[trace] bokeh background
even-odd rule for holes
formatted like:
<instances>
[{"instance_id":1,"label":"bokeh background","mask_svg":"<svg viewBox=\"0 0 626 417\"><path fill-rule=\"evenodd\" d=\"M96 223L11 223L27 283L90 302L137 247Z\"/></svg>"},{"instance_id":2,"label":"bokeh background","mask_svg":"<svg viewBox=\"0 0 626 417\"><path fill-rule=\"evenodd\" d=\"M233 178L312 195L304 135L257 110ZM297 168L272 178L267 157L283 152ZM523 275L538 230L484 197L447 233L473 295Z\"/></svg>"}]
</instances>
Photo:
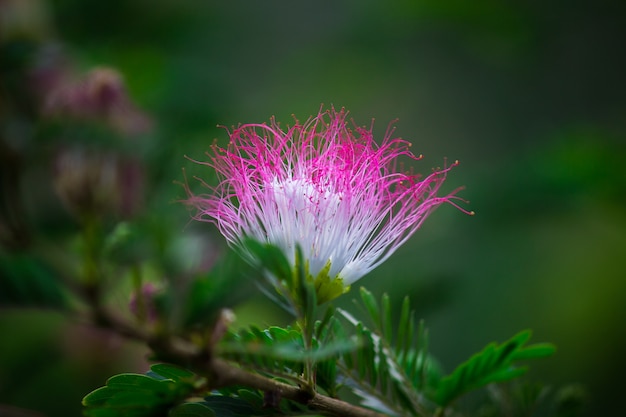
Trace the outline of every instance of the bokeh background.
<instances>
[{"instance_id":1,"label":"bokeh background","mask_svg":"<svg viewBox=\"0 0 626 417\"><path fill-rule=\"evenodd\" d=\"M448 190L464 185L463 195L477 215L469 217L448 206L435 212L419 232L386 263L359 282L376 293L388 292L395 301L408 293L430 330L431 349L448 370L492 340L502 341L523 328L533 329L535 341L551 341L559 347L557 356L534 364L530 377L556 387L576 382L587 392L587 415L624 415L623 393L626 370L626 63L626 1L367 0L298 2L278 1L116 0L0 0L0 183L2 187L2 253L34 253L39 269L51 264L71 265L79 227L74 206L82 201L75 177L106 168L118 180L105 184L104 197L89 204L109 204L119 218L133 219L143 233L142 256L160 259L141 266L156 275L212 261L225 244L210 224L190 224L188 210L176 201L184 196L182 171L211 180L211 174L184 157L202 159L214 140L226 142L226 132L216 126L266 121L273 115L285 124L317 113L321 104L347 108L358 125L369 125L373 117L379 135L397 117L396 134L412 142L414 151L425 155L413 168L425 173L449 160L461 160L447 180ZM0 312L0 404L34 410L21 416L80 416L80 399L115 372L146 371L143 348L73 321L53 310L3 308ZM270 323L280 314L258 298L239 310L240 320ZM344 296L338 304L348 304L355 293Z\"/></svg>"}]
</instances>

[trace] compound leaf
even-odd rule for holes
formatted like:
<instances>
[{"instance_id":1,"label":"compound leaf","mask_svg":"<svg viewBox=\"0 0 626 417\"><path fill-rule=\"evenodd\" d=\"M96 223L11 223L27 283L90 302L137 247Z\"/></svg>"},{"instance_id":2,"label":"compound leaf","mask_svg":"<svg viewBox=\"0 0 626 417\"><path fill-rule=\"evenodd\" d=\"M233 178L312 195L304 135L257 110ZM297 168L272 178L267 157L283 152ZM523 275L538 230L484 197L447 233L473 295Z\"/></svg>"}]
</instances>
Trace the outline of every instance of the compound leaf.
<instances>
[{"instance_id":1,"label":"compound leaf","mask_svg":"<svg viewBox=\"0 0 626 417\"><path fill-rule=\"evenodd\" d=\"M555 350L553 346L548 344L540 344L528 346L524 346L531 336L531 332L527 330L517 334L507 341L501 344L491 343L480 352L474 355L468 360L460 365L449 375L444 377L440 380L436 390L435 402L445 407L458 397L466 392L486 385L493 382L499 382L514 379L526 373L526 368L513 366L516 360L542 357L551 355Z\"/></svg>"}]
</instances>

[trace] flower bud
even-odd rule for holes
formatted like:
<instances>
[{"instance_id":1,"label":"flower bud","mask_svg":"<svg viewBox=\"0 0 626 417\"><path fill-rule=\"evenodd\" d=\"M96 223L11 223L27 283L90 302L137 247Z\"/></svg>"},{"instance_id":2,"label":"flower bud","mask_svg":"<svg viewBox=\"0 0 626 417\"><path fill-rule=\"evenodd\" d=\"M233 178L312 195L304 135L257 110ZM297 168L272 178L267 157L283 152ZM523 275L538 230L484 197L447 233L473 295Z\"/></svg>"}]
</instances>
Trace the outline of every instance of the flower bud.
<instances>
[{"instance_id":1,"label":"flower bud","mask_svg":"<svg viewBox=\"0 0 626 417\"><path fill-rule=\"evenodd\" d=\"M45 105L45 113L52 117L62 117L79 120L97 122L104 122L120 134L132 136L144 133L151 129L152 123L148 116L135 106L128 95L122 76L118 71L110 68L100 67L92 70L80 79L69 79L61 81L48 95Z\"/></svg>"},{"instance_id":2,"label":"flower bud","mask_svg":"<svg viewBox=\"0 0 626 417\"><path fill-rule=\"evenodd\" d=\"M97 215L114 214L129 217L136 213L141 203L141 191L143 184L143 172L141 166L135 161L123 159L119 156L111 153L98 153L86 151L85 149L76 148L63 151L57 156L55 171L54 186L57 193L63 202L70 211L78 215Z\"/></svg>"}]
</instances>

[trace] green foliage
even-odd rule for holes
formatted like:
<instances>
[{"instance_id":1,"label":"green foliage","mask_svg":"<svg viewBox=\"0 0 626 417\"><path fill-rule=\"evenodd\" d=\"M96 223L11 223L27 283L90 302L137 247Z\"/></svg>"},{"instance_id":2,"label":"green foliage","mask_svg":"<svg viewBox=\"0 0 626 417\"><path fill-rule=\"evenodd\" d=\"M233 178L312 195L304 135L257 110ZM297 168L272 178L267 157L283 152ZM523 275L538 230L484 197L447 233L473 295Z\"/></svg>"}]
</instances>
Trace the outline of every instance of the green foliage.
<instances>
[{"instance_id":1,"label":"green foliage","mask_svg":"<svg viewBox=\"0 0 626 417\"><path fill-rule=\"evenodd\" d=\"M194 373L190 371L180 367L162 363L160 364L156 364L151 366L151 370L148 375L156 379L169 379L177 383L186 384L197 384L198 378Z\"/></svg>"},{"instance_id":2,"label":"green foliage","mask_svg":"<svg viewBox=\"0 0 626 417\"><path fill-rule=\"evenodd\" d=\"M301 332L290 327L285 328L273 327L263 330L253 326L235 333L228 333L217 347L219 355L246 365L260 369L277 372L285 372L296 375L302 373L305 351Z\"/></svg>"},{"instance_id":3,"label":"green foliage","mask_svg":"<svg viewBox=\"0 0 626 417\"><path fill-rule=\"evenodd\" d=\"M496 417L504 415L511 414L511 410L515 410L515 416L530 416L534 415L534 411L543 406L550 390L541 384L524 381L513 381L515 382L504 384L492 384L487 391L487 399L480 405L479 414L482 417Z\"/></svg>"},{"instance_id":4,"label":"green foliage","mask_svg":"<svg viewBox=\"0 0 626 417\"><path fill-rule=\"evenodd\" d=\"M242 255L257 268L257 273L262 280L257 280L257 284L263 293L290 314L295 317L298 316L299 305L294 297L294 272L289 262L282 251L277 247L273 245L259 242L253 239L246 239L242 245ZM263 280L268 284L267 286L263 285Z\"/></svg>"},{"instance_id":5,"label":"green foliage","mask_svg":"<svg viewBox=\"0 0 626 417\"><path fill-rule=\"evenodd\" d=\"M392 312L390 297L384 293L379 300L364 288L360 288L360 306L367 318L367 326L346 311L329 307L321 319L317 321L319 302L317 285L308 274L300 248L296 248L294 269L277 247L250 241L245 246L256 263L255 273L237 254L228 257L207 274L194 280L185 293L181 333L191 344L204 338L200 332L219 333L219 339L201 349L210 349L211 355L230 361L252 372L299 387L307 396L319 392L338 398L343 387L360 397L363 405L386 414L421 416L431 413L443 413L459 395L492 383L511 380L525 374L526 368L517 366L519 361L550 356L555 348L548 344L527 345L531 333L525 330L502 344L492 343L445 377L428 351L428 333L422 321L417 323L408 298L404 298L397 319ZM312 410L301 404L281 398L278 391L259 391L253 387L241 386L209 387L206 380L185 369L165 364L156 364L147 375L123 374L112 377L105 386L84 397L85 415L92 417L114 417L121 416L154 417L165 414L176 417L219 417L264 416L277 412L283 415L311 414ZM236 294L232 289L256 274L256 279L274 286L273 297L288 306L294 314L295 324L285 327L271 326L265 329L252 326L236 331L227 330L229 322L216 322L216 313L233 302ZM514 398L518 408L530 409L538 400L543 391L527 389ZM484 412L503 410L507 406L493 402Z\"/></svg>"},{"instance_id":6,"label":"green foliage","mask_svg":"<svg viewBox=\"0 0 626 417\"><path fill-rule=\"evenodd\" d=\"M562 388L557 392L555 400L555 411L556 417L574 417L582 415L588 400L588 395L585 389L579 385L570 385Z\"/></svg>"},{"instance_id":7,"label":"green foliage","mask_svg":"<svg viewBox=\"0 0 626 417\"><path fill-rule=\"evenodd\" d=\"M553 417L579 417L583 415L586 402L586 392L580 385L571 385L555 390L538 382L532 382L521 380L517 380L507 383L493 384L488 387L486 400L481 403L474 415L482 417L499 417L503 416L524 417L547 415Z\"/></svg>"},{"instance_id":8,"label":"green foliage","mask_svg":"<svg viewBox=\"0 0 626 417\"><path fill-rule=\"evenodd\" d=\"M172 409L168 415L170 417L215 417L217 416L214 410L201 403L184 403Z\"/></svg>"},{"instance_id":9,"label":"green foliage","mask_svg":"<svg viewBox=\"0 0 626 417\"><path fill-rule=\"evenodd\" d=\"M207 396L202 402L187 403L177 406L169 413L168 417L238 417L257 416L270 415L269 410L264 410L260 407L255 407L248 402L240 398L218 395Z\"/></svg>"},{"instance_id":10,"label":"green foliage","mask_svg":"<svg viewBox=\"0 0 626 417\"><path fill-rule=\"evenodd\" d=\"M243 249L251 255L251 260L255 262L274 277L285 285L288 285L293 278L293 272L290 264L282 251L277 246L259 242L253 239L246 239L243 244Z\"/></svg>"},{"instance_id":11,"label":"green foliage","mask_svg":"<svg viewBox=\"0 0 626 417\"><path fill-rule=\"evenodd\" d=\"M415 332L415 322L407 298L403 303L399 326L395 335L392 329L393 319L388 295L383 295L380 305L370 292L361 287L360 291L361 301L372 324L372 330L360 322L347 312L340 309L341 314L353 328L363 344L357 351L342 355L341 369L350 379L349 386L370 406L384 412L391 410L399 414L421 415L427 406L418 390L422 388L424 375L434 367L426 351L427 345L424 341L426 337L425 331L421 325Z\"/></svg>"},{"instance_id":12,"label":"green foliage","mask_svg":"<svg viewBox=\"0 0 626 417\"><path fill-rule=\"evenodd\" d=\"M264 278L270 285L270 289L265 290L267 295L281 305L295 317L299 330L271 328L264 333L254 328L247 334L240 334L239 339L252 342L252 346L239 344L237 348L229 347L230 353L238 353L240 357L252 359L251 363L257 366L267 366L272 360L277 370L288 373L297 368L303 377L303 384L312 388L315 384L315 367L317 363L339 353L354 349L356 345L354 341L349 339L331 340L329 333L325 333L324 346L313 335L319 325L315 320L319 304L337 296L336 288L341 282L334 281L330 283L323 279L316 279L310 275L300 247L295 247L295 264L292 268L286 257L278 247L270 244L264 244L248 239L242 247L249 252L253 259L264 273ZM334 378L329 378L336 372L333 364L326 361L321 367L325 388L334 392L336 385ZM322 326L330 323L326 320ZM254 336L260 336L256 342Z\"/></svg>"},{"instance_id":13,"label":"green foliage","mask_svg":"<svg viewBox=\"0 0 626 417\"><path fill-rule=\"evenodd\" d=\"M295 265L292 266L281 249L272 244L259 242L253 239L246 239L242 246L243 251L260 270L265 272L264 278L268 281L270 288L264 290L266 294L294 316L299 317L314 317L312 309L341 295L349 290L349 286L345 286L341 278L328 276L331 265L329 261L317 276L311 276L308 263L304 258L300 247L295 247Z\"/></svg>"},{"instance_id":14,"label":"green foliage","mask_svg":"<svg viewBox=\"0 0 626 417\"><path fill-rule=\"evenodd\" d=\"M440 406L447 406L458 397L466 392L494 382L508 381L522 375L528 370L523 367L516 367L514 363L520 360L539 358L552 355L556 349L550 344L539 344L524 346L531 336L531 331L522 331L507 341L501 344L491 343L480 352L474 355L467 361L458 366L451 374L441 379L436 389L435 400Z\"/></svg>"},{"instance_id":15,"label":"green foliage","mask_svg":"<svg viewBox=\"0 0 626 417\"><path fill-rule=\"evenodd\" d=\"M233 251L228 251L208 272L192 278L189 284L181 289L182 294L174 289L160 295L156 300L157 304L164 315L174 318L174 327L182 329L199 328L211 325L216 319L218 314L223 308L232 307L246 298L252 293L252 275L251 266L241 259L240 255Z\"/></svg>"},{"instance_id":16,"label":"green foliage","mask_svg":"<svg viewBox=\"0 0 626 417\"><path fill-rule=\"evenodd\" d=\"M301 404L281 398L279 393L234 387L221 389L216 393L206 397L200 404L214 411L217 417L236 417L259 416L272 416L276 415L289 416L310 415L314 414L310 409Z\"/></svg>"},{"instance_id":17,"label":"green foliage","mask_svg":"<svg viewBox=\"0 0 626 417\"><path fill-rule=\"evenodd\" d=\"M196 376L191 372L175 366L163 364L152 365L150 375L132 374L121 374L111 377L107 382L106 386L96 389L83 398L83 404L86 408L85 415L91 417L155 417L160 416L172 407L184 400L196 389L203 384L203 379Z\"/></svg>"},{"instance_id":18,"label":"green foliage","mask_svg":"<svg viewBox=\"0 0 626 417\"><path fill-rule=\"evenodd\" d=\"M321 320L309 325L311 315L315 314L317 305L313 283L307 280L301 268L296 268L295 278L299 280L299 301L304 306L300 324L295 327L269 327L263 330L254 326L234 332L228 332L213 349L213 354L271 378L276 378L337 397L341 387L345 387L362 398L362 404L384 413L419 416L445 409L462 394L495 382L511 380L523 374L527 369L516 366L518 361L550 356L555 348L548 344L527 345L530 331L521 332L502 344L492 343L462 364L449 375L443 376L428 352L428 335L423 323L416 323L407 297L402 303L398 325L395 330L389 297L385 293L379 301L365 288L360 289L361 303L372 327L366 326L347 312L329 307ZM275 410L284 415L311 414L306 406L282 399L278 393L260 391L243 387L224 387L201 400L197 398L207 381L188 370L165 364L156 364L147 375L123 374L110 378L106 385L83 398L87 416L96 417L136 416L145 417L161 415L166 412L175 417L230 417L271 415ZM518 393L512 400L521 409L529 409L538 401L543 391L529 388ZM495 402L482 413L497 412L506 406ZM337 318L338 312L350 326L350 332ZM316 376L308 380L307 375Z\"/></svg>"},{"instance_id":19,"label":"green foliage","mask_svg":"<svg viewBox=\"0 0 626 417\"><path fill-rule=\"evenodd\" d=\"M280 398L278 394L272 397L260 391L233 387L220 390L202 398L202 391L206 389L206 380L188 370L168 364L155 364L147 375L135 374L122 374L109 378L106 386L95 390L83 398L86 416L93 417L160 417L166 415L170 417L234 417L274 415L277 410L283 415L310 415L311 411L304 406ZM275 404L268 402L268 398L275 398Z\"/></svg>"},{"instance_id":20,"label":"green foliage","mask_svg":"<svg viewBox=\"0 0 626 417\"><path fill-rule=\"evenodd\" d=\"M310 340L312 328L307 325L316 317L316 309L318 302L316 289L312 279L309 274L307 266L305 264L301 248L298 246L296 249L294 277L293 284L293 290L296 296L296 305L300 310L299 319L307 321L306 336Z\"/></svg>"},{"instance_id":21,"label":"green foliage","mask_svg":"<svg viewBox=\"0 0 626 417\"><path fill-rule=\"evenodd\" d=\"M336 311L333 307L329 307L326 312L322 320L315 323L315 340L322 346L328 346L333 343L342 342L347 342L352 344L352 348L341 352L336 352L337 354L328 358L329 359L319 361L316 366L316 378L318 387L324 390L331 396L337 396L337 392L340 386L338 380L338 368L337 359L360 347L361 341L355 336L349 338L342 325L336 317Z\"/></svg>"},{"instance_id":22,"label":"green foliage","mask_svg":"<svg viewBox=\"0 0 626 417\"><path fill-rule=\"evenodd\" d=\"M329 330L324 331L324 340L313 339L312 349L306 349L303 333L299 330L291 327L284 328L273 326L263 330L252 326L234 333L229 333L217 347L217 353L221 356L255 368L276 373L297 376L303 373L305 364L309 361L314 364L319 362L327 364L326 360L334 360L337 356L356 349L360 345L355 338L334 338L329 336ZM333 371L326 369L327 373Z\"/></svg>"},{"instance_id":23,"label":"green foliage","mask_svg":"<svg viewBox=\"0 0 626 417\"><path fill-rule=\"evenodd\" d=\"M362 344L358 350L343 354L342 369L351 379L355 392L371 405L373 396L378 401L375 406L380 410L390 409L400 413L408 412L412 415L420 415L436 406L446 407L460 395L491 383L510 380L525 374L526 368L515 366L518 361L545 357L554 353L554 347L549 344L525 345L531 336L529 331L523 331L501 345L493 343L461 365L451 375L443 376L439 368L428 352L428 335L423 323L416 324L407 297L403 302L395 335L392 327L393 319L388 296L384 293L380 302L366 289L360 288L361 303L372 325L371 329L344 311L339 311L353 327Z\"/></svg>"},{"instance_id":24,"label":"green foliage","mask_svg":"<svg viewBox=\"0 0 626 417\"><path fill-rule=\"evenodd\" d=\"M0 255L0 306L63 308L67 308L67 297L59 279L55 272L40 260L32 256L24 254L15 254L13 255Z\"/></svg>"}]
</instances>

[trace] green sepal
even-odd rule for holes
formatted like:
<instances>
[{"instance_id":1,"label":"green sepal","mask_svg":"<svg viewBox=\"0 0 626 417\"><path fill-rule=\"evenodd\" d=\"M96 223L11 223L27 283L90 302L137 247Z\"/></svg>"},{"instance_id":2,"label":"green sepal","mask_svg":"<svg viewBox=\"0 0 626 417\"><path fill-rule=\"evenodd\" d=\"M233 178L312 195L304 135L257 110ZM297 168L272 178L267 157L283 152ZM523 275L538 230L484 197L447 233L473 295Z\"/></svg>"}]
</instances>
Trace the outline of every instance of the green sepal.
<instances>
[{"instance_id":1,"label":"green sepal","mask_svg":"<svg viewBox=\"0 0 626 417\"><path fill-rule=\"evenodd\" d=\"M320 305L332 300L349 291L350 287L345 285L343 279L338 276L333 277L329 275L331 264L329 260L316 276L311 275L308 261L304 258L301 247L294 248L295 265L291 265L285 255L279 247L268 243L263 243L250 238L244 240L242 244L243 251L253 258L252 262L269 273L269 277L265 276L274 286L280 298L291 298L292 303L296 304L297 309L302 308L311 297L302 286L303 278L314 286L315 292L316 304Z\"/></svg>"},{"instance_id":2,"label":"green sepal","mask_svg":"<svg viewBox=\"0 0 626 417\"><path fill-rule=\"evenodd\" d=\"M314 277L311 276L316 290L318 306L332 300L349 291L350 287L349 285L345 285L343 279L338 276L332 278L329 274L331 267L331 262L328 261L322 270Z\"/></svg>"}]
</instances>

